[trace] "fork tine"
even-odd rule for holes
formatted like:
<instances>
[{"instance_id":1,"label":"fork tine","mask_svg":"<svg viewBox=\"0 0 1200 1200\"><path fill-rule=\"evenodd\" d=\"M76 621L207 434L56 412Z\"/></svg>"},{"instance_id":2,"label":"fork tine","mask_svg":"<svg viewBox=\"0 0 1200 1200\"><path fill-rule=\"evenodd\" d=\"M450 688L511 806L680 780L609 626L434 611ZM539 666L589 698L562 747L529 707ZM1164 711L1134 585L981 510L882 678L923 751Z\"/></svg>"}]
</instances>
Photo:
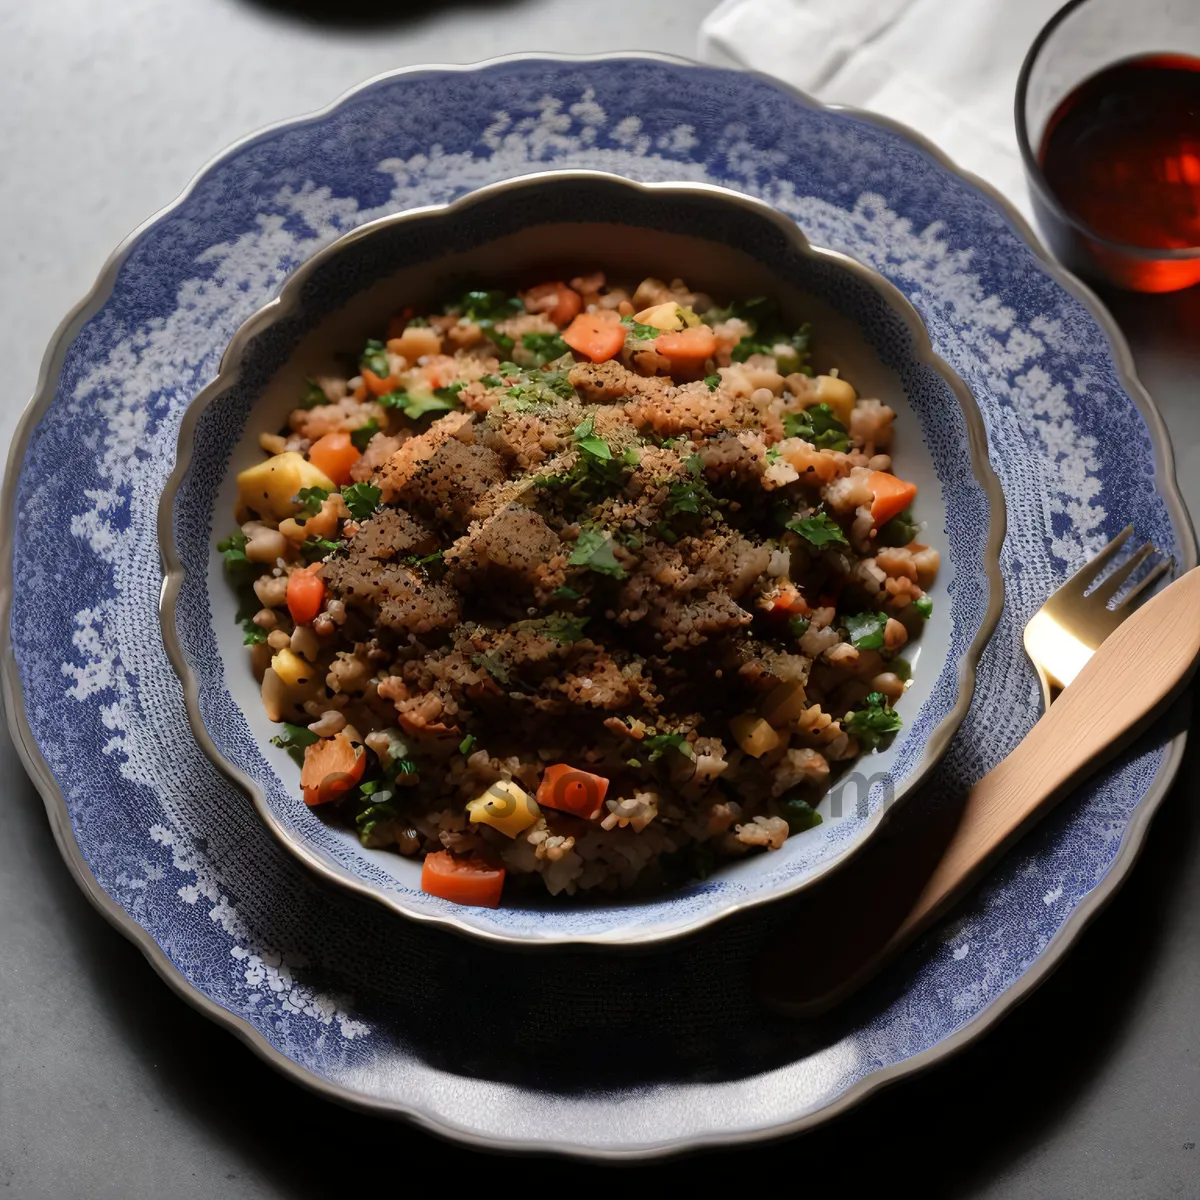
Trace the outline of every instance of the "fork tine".
<instances>
[{"instance_id":1,"label":"fork tine","mask_svg":"<svg viewBox=\"0 0 1200 1200\"><path fill-rule=\"evenodd\" d=\"M1060 587L1059 592L1071 592L1081 596L1111 562L1133 533L1133 525L1127 525L1111 542L1088 561Z\"/></svg>"},{"instance_id":2,"label":"fork tine","mask_svg":"<svg viewBox=\"0 0 1200 1200\"><path fill-rule=\"evenodd\" d=\"M1152 586L1156 582L1174 565L1174 558L1159 562L1142 580L1138 582L1116 606L1116 610L1120 611L1133 604L1139 596Z\"/></svg>"},{"instance_id":3,"label":"fork tine","mask_svg":"<svg viewBox=\"0 0 1200 1200\"><path fill-rule=\"evenodd\" d=\"M1120 588L1155 549L1152 544L1145 544L1133 554L1110 575L1101 581L1090 595L1089 599L1107 604Z\"/></svg>"}]
</instances>

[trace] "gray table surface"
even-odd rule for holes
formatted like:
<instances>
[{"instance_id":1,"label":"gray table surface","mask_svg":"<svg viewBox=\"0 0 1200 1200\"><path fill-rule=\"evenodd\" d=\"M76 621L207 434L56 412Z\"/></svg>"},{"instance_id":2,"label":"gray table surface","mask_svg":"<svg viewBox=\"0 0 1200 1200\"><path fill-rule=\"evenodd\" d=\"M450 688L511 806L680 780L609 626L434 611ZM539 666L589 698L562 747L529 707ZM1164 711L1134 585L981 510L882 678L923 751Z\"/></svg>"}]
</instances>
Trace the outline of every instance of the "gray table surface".
<instances>
[{"instance_id":1,"label":"gray table surface","mask_svg":"<svg viewBox=\"0 0 1200 1200\"><path fill-rule=\"evenodd\" d=\"M173 198L198 167L236 137L263 124L323 105L362 77L402 64L473 59L529 48L582 52L633 47L691 54L699 22L714 0L515 0L493 3L378 4L363 0L0 0L0 128L7 166L0 181L0 213L10 238L0 246L3 313L0 348L11 381L0 402L0 432L6 445L34 381L41 352L61 316L84 294L111 248L146 216ZM480 1167L500 1178L526 1174L529 1164L448 1148L413 1130L338 1109L291 1086L169 992L138 953L88 905L57 855L42 806L5 735L0 735L0 1188L20 1200L320 1197L378 1186L404 1187L415 1164ZM1144 1198L1200 1197L1200 811L1197 807L1200 737L1195 737L1177 788L1162 807L1132 878L1047 984L993 1033L943 1067L891 1090L809 1137L766 1149L716 1155L729 1168L767 1170L772 1183L861 1195L916 1189L931 1197ZM1173 430L1182 486L1194 513L1200 514L1200 288L1176 297L1111 299L1146 380ZM716 1164L710 1158L636 1170L638 1185L695 1187ZM569 1164L552 1169L573 1179L598 1168Z\"/></svg>"}]
</instances>

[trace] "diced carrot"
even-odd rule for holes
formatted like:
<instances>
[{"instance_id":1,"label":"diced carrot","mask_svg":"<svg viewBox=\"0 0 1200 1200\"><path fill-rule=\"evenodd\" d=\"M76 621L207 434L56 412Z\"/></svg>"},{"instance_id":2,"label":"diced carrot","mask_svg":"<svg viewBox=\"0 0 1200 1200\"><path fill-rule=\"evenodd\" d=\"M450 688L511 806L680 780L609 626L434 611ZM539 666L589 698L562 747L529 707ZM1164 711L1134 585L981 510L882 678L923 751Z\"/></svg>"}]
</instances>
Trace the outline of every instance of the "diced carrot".
<instances>
[{"instance_id":1,"label":"diced carrot","mask_svg":"<svg viewBox=\"0 0 1200 1200\"><path fill-rule=\"evenodd\" d=\"M364 368L361 373L364 383L371 394L375 396L382 396L396 390L399 382L395 376L389 375L383 379L368 369Z\"/></svg>"},{"instance_id":2,"label":"diced carrot","mask_svg":"<svg viewBox=\"0 0 1200 1200\"><path fill-rule=\"evenodd\" d=\"M773 615L783 616L797 614L803 615L810 611L808 606L803 597L795 585L790 582L784 582L778 586L776 594L770 597L764 607Z\"/></svg>"},{"instance_id":3,"label":"diced carrot","mask_svg":"<svg viewBox=\"0 0 1200 1200\"><path fill-rule=\"evenodd\" d=\"M560 280L538 285L525 293L526 297L535 301L542 300L549 296L554 295L556 302L554 306L546 311L546 315L560 327L568 325L582 310L582 296Z\"/></svg>"},{"instance_id":4,"label":"diced carrot","mask_svg":"<svg viewBox=\"0 0 1200 1200\"><path fill-rule=\"evenodd\" d=\"M288 580L286 592L286 603L295 624L307 624L313 621L320 611L325 595L325 586L323 580L310 569L293 571Z\"/></svg>"},{"instance_id":5,"label":"diced carrot","mask_svg":"<svg viewBox=\"0 0 1200 1200\"><path fill-rule=\"evenodd\" d=\"M917 485L900 479L890 473L881 471L872 471L868 479L868 483L874 495L872 507L872 516L876 529L906 510L916 497L918 490Z\"/></svg>"},{"instance_id":6,"label":"diced carrot","mask_svg":"<svg viewBox=\"0 0 1200 1200\"><path fill-rule=\"evenodd\" d=\"M301 777L304 802L311 807L334 800L352 789L361 778L365 767L366 753L362 747L354 745L345 734L339 733L331 738L324 738L306 747Z\"/></svg>"},{"instance_id":7,"label":"diced carrot","mask_svg":"<svg viewBox=\"0 0 1200 1200\"><path fill-rule=\"evenodd\" d=\"M608 778L583 771L566 764L557 764L546 768L536 798L539 805L565 812L587 819L592 819L600 814L609 784Z\"/></svg>"},{"instance_id":8,"label":"diced carrot","mask_svg":"<svg viewBox=\"0 0 1200 1200\"><path fill-rule=\"evenodd\" d=\"M345 431L336 431L325 435L314 442L309 451L309 460L331 480L340 487L351 481L351 469L361 456L360 452L353 444L350 433Z\"/></svg>"},{"instance_id":9,"label":"diced carrot","mask_svg":"<svg viewBox=\"0 0 1200 1200\"><path fill-rule=\"evenodd\" d=\"M605 312L580 312L562 334L563 341L575 351L593 362L604 362L616 356L624 346L626 331L615 313Z\"/></svg>"},{"instance_id":10,"label":"diced carrot","mask_svg":"<svg viewBox=\"0 0 1200 1200\"><path fill-rule=\"evenodd\" d=\"M670 361L672 371L682 374L697 375L704 369L706 361L715 355L717 350L717 338L708 327L702 325L684 329L680 331L661 334L655 341L654 348Z\"/></svg>"},{"instance_id":11,"label":"diced carrot","mask_svg":"<svg viewBox=\"0 0 1200 1200\"><path fill-rule=\"evenodd\" d=\"M353 399L359 403L366 401L370 393L365 380L357 386L352 394Z\"/></svg>"},{"instance_id":12,"label":"diced carrot","mask_svg":"<svg viewBox=\"0 0 1200 1200\"><path fill-rule=\"evenodd\" d=\"M506 871L501 867L494 867L477 857L457 858L448 851L439 851L425 856L420 887L427 893L460 905L491 908L499 907Z\"/></svg>"}]
</instances>

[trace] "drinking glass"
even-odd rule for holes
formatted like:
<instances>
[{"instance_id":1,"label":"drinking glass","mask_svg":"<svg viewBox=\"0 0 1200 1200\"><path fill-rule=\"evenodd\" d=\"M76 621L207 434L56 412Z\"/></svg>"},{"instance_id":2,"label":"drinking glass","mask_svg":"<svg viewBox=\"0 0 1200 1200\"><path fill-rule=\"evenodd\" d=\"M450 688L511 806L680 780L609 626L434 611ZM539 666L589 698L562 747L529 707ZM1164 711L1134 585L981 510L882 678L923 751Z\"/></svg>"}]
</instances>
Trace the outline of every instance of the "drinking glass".
<instances>
[{"instance_id":1,"label":"drinking glass","mask_svg":"<svg viewBox=\"0 0 1200 1200\"><path fill-rule=\"evenodd\" d=\"M1072 0L1051 19L1030 48L1019 75L1016 99L1016 129L1039 226L1055 256L1079 274L1142 292L1174 291L1200 282L1200 104L1175 104L1172 120L1155 127L1157 109L1143 100L1156 85L1147 70L1197 72L1169 77L1179 82L1185 99L1200 88L1200 0ZM1076 182L1077 195L1095 203L1073 203L1061 185L1057 193L1044 166L1051 135L1073 110L1076 129L1084 112L1096 114L1097 126L1090 141L1078 141L1102 157L1106 138L1105 115L1123 111L1141 130L1126 145L1138 148L1127 157L1089 164L1106 172L1100 179L1117 187L1111 194L1084 186L1082 173L1057 176ZM1111 83L1111 97L1102 90Z\"/></svg>"}]
</instances>

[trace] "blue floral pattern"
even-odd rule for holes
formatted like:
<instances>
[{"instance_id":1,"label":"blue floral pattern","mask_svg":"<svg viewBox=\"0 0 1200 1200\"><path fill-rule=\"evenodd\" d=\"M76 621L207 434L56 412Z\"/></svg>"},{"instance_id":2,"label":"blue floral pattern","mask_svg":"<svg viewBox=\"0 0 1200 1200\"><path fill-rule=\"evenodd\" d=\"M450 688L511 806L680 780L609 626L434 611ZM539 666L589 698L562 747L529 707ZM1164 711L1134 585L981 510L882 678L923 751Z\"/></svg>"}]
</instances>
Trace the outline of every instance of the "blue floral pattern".
<instances>
[{"instance_id":1,"label":"blue floral pattern","mask_svg":"<svg viewBox=\"0 0 1200 1200\"><path fill-rule=\"evenodd\" d=\"M52 400L26 446L17 492L11 637L30 729L62 793L80 849L100 885L156 942L190 986L234 1014L309 1075L365 1103L407 1112L449 1133L490 1144L565 1147L614 1154L749 1137L796 1124L988 1017L1005 992L1016 987L1108 874L1166 754L1165 734L1153 733L1057 810L997 869L951 924L928 935L862 999L815 1026L798 1027L762 1012L751 990L749 964L786 909L636 958L561 953L521 959L412 924L318 885L272 841L249 805L196 747L158 629L157 507L186 405L213 375L227 340L296 265L345 229L388 211L450 199L481 184L552 165L594 167L637 178L713 181L758 196L799 221L815 240L875 266L909 297L927 324L936 350L968 383L986 416L991 457L1007 493L1006 610L980 667L975 702L924 804L971 782L1012 748L1037 716L1037 687L1021 649L1020 629L1055 583L1128 520L1185 564L1195 556L1190 531L1173 526L1145 421L1123 387L1109 342L1087 307L1054 279L994 201L890 128L804 104L783 87L751 75L649 59L512 60L476 68L403 73L368 84L327 113L262 134L224 157L132 245L111 289L70 343ZM479 1025L480 1009L508 1015L495 1038Z\"/></svg>"}]
</instances>

